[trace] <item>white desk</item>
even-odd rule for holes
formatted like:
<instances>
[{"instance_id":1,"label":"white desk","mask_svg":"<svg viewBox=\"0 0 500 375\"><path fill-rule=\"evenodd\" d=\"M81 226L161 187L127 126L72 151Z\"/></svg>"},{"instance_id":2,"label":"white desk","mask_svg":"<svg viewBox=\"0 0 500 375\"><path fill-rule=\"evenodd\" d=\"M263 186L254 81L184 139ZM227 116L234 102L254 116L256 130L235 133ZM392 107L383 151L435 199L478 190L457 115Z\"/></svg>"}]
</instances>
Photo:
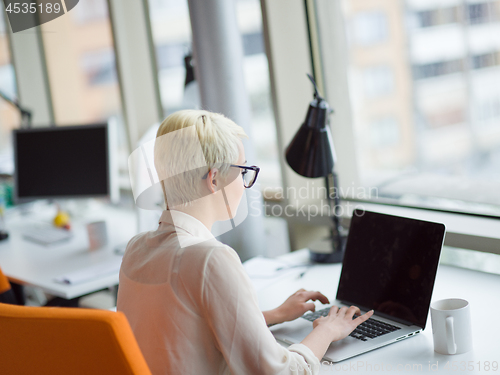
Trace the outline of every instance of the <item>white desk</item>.
<instances>
[{"instance_id":1,"label":"white desk","mask_svg":"<svg viewBox=\"0 0 500 375\"><path fill-rule=\"evenodd\" d=\"M72 229L74 236L68 241L46 246L36 244L22 238L22 234L30 228L44 226L50 223L56 212L54 206L38 207L35 214L23 215L19 212L14 212L8 217L7 226L10 235L8 240L0 242L0 266L10 280L19 284L35 286L50 294L67 299L73 299L118 284L118 272L99 277L76 285L68 285L55 282L53 278L101 264L121 263L121 256L114 253L114 248L118 245L127 243L136 233L136 219L133 211L102 205L94 206L86 210L84 217L77 218L72 221ZM88 237L85 225L90 222L103 220L107 222L108 245L98 250L89 251Z\"/></svg>"},{"instance_id":2,"label":"white desk","mask_svg":"<svg viewBox=\"0 0 500 375\"><path fill-rule=\"evenodd\" d=\"M440 265L436 279L432 301L454 297L466 299L471 303L472 325L474 337L474 349L466 354L445 356L434 352L430 314L425 330L419 335L335 364L322 366L320 374L330 374L336 371L359 374L372 373L406 373L410 374L431 373L452 374L461 372L471 374L500 374L500 321L498 317L500 310L500 276ZM291 294L301 288L321 291L331 300L335 299L341 269L341 265L317 265L310 268L301 279L297 277L304 269L299 269L295 272L258 292L259 303L262 310L267 310L278 306ZM307 251L301 250L279 258L294 263L306 262L308 257ZM496 360L497 370L493 371L491 365ZM489 371L485 370L486 362L490 363Z\"/></svg>"}]
</instances>

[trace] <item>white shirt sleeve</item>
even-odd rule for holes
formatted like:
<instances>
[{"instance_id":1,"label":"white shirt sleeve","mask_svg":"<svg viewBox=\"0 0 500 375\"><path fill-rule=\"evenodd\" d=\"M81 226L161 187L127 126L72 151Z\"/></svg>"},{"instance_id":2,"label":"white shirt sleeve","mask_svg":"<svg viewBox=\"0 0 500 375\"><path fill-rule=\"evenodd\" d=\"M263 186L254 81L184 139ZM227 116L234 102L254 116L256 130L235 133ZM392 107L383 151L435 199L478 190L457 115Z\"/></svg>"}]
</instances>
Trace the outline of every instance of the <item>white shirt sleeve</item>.
<instances>
[{"instance_id":1,"label":"white shirt sleeve","mask_svg":"<svg viewBox=\"0 0 500 375\"><path fill-rule=\"evenodd\" d=\"M292 345L287 349L278 344L267 326L263 315L259 308L255 291L235 251L227 246L221 246L213 249L205 265L203 278L202 297L203 310L214 336L215 344L224 357L232 374L278 374L309 375L318 374L320 363L309 348L301 344Z\"/></svg>"}]
</instances>

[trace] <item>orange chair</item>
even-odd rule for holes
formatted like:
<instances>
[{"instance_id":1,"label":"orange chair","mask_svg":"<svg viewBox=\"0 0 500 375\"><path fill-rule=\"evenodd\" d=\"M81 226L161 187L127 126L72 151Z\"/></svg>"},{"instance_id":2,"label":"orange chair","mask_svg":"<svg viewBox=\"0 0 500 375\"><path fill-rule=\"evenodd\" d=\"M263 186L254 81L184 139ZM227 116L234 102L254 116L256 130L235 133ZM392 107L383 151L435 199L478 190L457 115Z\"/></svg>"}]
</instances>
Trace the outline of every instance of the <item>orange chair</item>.
<instances>
[{"instance_id":1,"label":"orange chair","mask_svg":"<svg viewBox=\"0 0 500 375\"><path fill-rule=\"evenodd\" d=\"M30 375L34 374L69 375L151 374L137 343L124 313L102 310L86 309L18 306L0 303L0 374L5 375Z\"/></svg>"},{"instance_id":2,"label":"orange chair","mask_svg":"<svg viewBox=\"0 0 500 375\"><path fill-rule=\"evenodd\" d=\"M11 288L11 286L6 276L5 276L0 267L0 303L5 303L16 304L16 299L14 294Z\"/></svg>"}]
</instances>

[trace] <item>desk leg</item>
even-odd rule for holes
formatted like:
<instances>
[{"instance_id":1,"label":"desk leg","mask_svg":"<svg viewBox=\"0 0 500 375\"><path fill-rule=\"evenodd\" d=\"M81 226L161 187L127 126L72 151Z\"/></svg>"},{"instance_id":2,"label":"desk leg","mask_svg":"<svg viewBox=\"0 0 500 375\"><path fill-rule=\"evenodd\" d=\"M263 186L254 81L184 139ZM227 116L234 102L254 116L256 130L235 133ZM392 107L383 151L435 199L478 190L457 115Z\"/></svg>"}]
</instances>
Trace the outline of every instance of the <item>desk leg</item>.
<instances>
[{"instance_id":1,"label":"desk leg","mask_svg":"<svg viewBox=\"0 0 500 375\"><path fill-rule=\"evenodd\" d=\"M54 297L45 304L45 306L69 307L79 307L79 301L80 297L75 298L70 300L59 297Z\"/></svg>"},{"instance_id":2,"label":"desk leg","mask_svg":"<svg viewBox=\"0 0 500 375\"><path fill-rule=\"evenodd\" d=\"M12 290L16 299L17 303L20 305L25 305L26 301L26 298L24 293L24 289L23 285L12 282L10 282Z\"/></svg>"}]
</instances>

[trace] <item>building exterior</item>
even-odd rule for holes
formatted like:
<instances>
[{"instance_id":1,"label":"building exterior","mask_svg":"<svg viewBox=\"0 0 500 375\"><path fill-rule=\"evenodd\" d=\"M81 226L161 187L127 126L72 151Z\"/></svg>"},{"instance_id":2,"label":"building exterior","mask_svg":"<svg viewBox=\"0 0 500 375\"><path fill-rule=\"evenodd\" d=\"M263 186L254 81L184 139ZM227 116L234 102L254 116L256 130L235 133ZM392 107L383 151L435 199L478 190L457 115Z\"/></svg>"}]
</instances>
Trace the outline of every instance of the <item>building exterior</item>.
<instances>
[{"instance_id":1,"label":"building exterior","mask_svg":"<svg viewBox=\"0 0 500 375\"><path fill-rule=\"evenodd\" d=\"M500 27L500 0L343 0L349 39L350 85L358 144L361 176L365 184L378 184L382 195L394 197L408 195L430 196L473 201L480 203L500 205L494 183L499 183L500 151ZM466 187L474 181L474 195Z\"/></svg>"}]
</instances>

